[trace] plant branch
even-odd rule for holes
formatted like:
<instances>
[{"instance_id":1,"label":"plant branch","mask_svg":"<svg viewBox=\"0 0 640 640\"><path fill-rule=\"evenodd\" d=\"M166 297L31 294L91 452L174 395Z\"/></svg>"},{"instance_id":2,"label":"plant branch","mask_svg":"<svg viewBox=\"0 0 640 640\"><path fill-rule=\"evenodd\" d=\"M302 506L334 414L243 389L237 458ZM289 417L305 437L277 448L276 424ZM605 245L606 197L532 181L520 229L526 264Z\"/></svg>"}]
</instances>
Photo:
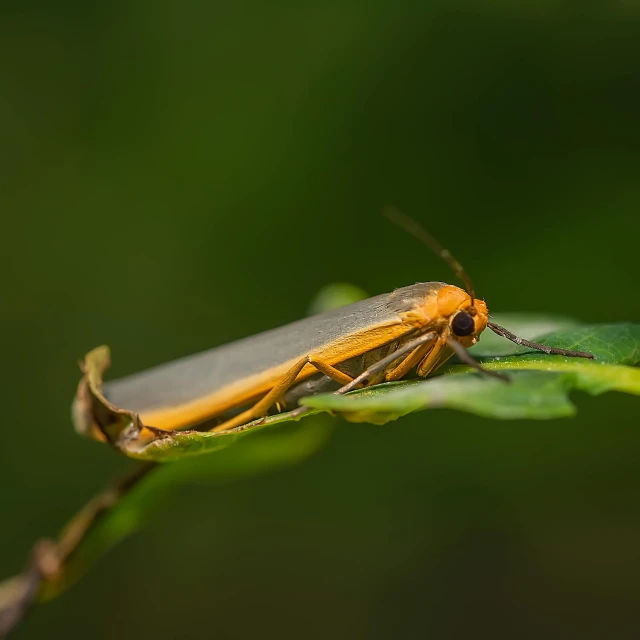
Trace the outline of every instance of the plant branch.
<instances>
[{"instance_id":1,"label":"plant branch","mask_svg":"<svg viewBox=\"0 0 640 640\"><path fill-rule=\"evenodd\" d=\"M139 465L131 472L115 481L106 489L88 502L61 531L56 541L46 539L38 541L35 545L27 566L23 573L0 583L0 640L5 640L24 618L32 606L40 597L45 587L66 581L69 563L88 535L105 514L118 504L122 498L157 466L155 463L144 463Z\"/></svg>"}]
</instances>

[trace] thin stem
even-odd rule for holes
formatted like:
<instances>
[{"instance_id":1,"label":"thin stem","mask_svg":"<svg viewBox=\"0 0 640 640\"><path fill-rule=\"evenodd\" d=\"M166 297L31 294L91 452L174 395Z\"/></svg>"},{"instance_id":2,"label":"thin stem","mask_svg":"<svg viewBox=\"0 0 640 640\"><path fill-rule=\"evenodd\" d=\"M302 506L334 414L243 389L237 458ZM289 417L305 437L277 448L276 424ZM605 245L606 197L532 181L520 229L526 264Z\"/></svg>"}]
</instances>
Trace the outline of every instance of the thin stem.
<instances>
[{"instance_id":1,"label":"thin stem","mask_svg":"<svg viewBox=\"0 0 640 640\"><path fill-rule=\"evenodd\" d=\"M87 503L62 530L57 540L41 540L35 544L27 567L23 573L0 583L0 640L4 639L24 618L38 598L43 584L50 580L60 580L70 560L100 519L115 506L157 465L153 463L143 463L114 483Z\"/></svg>"}]
</instances>

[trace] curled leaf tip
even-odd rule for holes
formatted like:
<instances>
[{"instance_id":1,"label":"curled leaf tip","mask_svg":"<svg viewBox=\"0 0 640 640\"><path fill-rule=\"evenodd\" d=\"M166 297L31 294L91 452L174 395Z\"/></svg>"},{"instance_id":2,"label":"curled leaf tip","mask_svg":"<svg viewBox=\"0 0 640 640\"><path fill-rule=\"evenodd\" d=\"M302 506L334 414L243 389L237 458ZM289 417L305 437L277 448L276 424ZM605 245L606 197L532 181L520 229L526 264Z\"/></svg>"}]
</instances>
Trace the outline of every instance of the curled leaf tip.
<instances>
[{"instance_id":1,"label":"curled leaf tip","mask_svg":"<svg viewBox=\"0 0 640 640\"><path fill-rule=\"evenodd\" d=\"M72 420L76 431L82 435L101 441L107 441L117 446L120 441L129 441L138 437L142 427L138 416L128 410L119 408L107 400L102 391L104 373L111 364L110 350L108 346L104 345L94 349L87 354L81 367L83 373L71 408Z\"/></svg>"}]
</instances>

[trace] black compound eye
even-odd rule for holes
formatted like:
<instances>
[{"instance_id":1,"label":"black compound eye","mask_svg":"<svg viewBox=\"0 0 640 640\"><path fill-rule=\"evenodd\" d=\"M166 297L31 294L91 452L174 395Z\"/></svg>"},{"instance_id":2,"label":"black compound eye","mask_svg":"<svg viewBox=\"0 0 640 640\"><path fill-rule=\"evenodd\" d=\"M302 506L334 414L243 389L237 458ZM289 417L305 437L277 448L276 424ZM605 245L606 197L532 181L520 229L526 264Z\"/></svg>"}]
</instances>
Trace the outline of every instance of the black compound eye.
<instances>
[{"instance_id":1,"label":"black compound eye","mask_svg":"<svg viewBox=\"0 0 640 640\"><path fill-rule=\"evenodd\" d=\"M451 326L453 333L458 336L463 337L471 335L475 329L475 324L471 315L464 311L459 311L454 317L452 321Z\"/></svg>"}]
</instances>

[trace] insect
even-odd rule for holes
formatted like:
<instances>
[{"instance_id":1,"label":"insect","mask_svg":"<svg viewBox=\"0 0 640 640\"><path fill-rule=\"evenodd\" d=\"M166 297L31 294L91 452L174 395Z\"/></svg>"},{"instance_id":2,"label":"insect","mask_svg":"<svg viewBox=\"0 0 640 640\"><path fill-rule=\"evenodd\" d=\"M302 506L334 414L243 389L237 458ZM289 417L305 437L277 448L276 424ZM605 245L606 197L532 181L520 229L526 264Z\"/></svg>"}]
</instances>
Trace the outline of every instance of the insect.
<instances>
[{"instance_id":1,"label":"insect","mask_svg":"<svg viewBox=\"0 0 640 640\"><path fill-rule=\"evenodd\" d=\"M447 262L464 284L465 289L441 282L419 283L298 321L266 332L105 383L102 394L113 407L120 407L138 415L140 423L156 434L188 428L218 432L226 431L267 415L271 410L295 407L300 398L321 392L345 393L353 389L401 379L413 372L424 378L435 371L455 353L464 362L489 375L505 379L502 375L485 370L467 352L486 328L518 344L547 353L572 357L593 358L593 354L550 347L523 339L490 321L486 304L476 296L470 279L458 261L414 221L398 211L387 211L390 218L422 241ZM86 386L81 382L74 412L77 429L84 432L94 429L105 432L104 418L87 399ZM305 407L298 407L295 412L304 413Z\"/></svg>"}]
</instances>

